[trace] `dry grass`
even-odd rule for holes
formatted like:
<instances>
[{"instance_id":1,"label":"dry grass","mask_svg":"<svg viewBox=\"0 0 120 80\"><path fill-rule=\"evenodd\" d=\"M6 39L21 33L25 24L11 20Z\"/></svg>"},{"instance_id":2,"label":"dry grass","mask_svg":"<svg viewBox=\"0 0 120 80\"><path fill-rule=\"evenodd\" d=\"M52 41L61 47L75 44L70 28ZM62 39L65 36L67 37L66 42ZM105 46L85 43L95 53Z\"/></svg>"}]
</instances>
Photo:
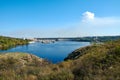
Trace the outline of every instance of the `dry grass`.
<instances>
[{"instance_id":1,"label":"dry grass","mask_svg":"<svg viewBox=\"0 0 120 80\"><path fill-rule=\"evenodd\" d=\"M109 42L99 45L94 45L78 49L73 52L65 59L67 61L64 61L58 64L52 64L45 60L37 57L33 55L24 53L11 53L1 54L0 57L0 80L120 80L120 41L118 40L119 41Z\"/></svg>"}]
</instances>

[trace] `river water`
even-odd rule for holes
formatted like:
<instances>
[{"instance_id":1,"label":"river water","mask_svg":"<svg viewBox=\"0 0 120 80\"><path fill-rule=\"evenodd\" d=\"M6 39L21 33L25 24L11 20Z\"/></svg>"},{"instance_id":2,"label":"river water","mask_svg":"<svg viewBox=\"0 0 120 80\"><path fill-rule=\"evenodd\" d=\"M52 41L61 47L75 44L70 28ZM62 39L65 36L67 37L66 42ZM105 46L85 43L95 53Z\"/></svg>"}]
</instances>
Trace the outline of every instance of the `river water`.
<instances>
[{"instance_id":1,"label":"river water","mask_svg":"<svg viewBox=\"0 0 120 80\"><path fill-rule=\"evenodd\" d=\"M68 54L77 49L81 47L83 47L91 44L88 42L82 42L68 41L59 41L54 43L45 44L38 42L33 43L26 45L21 46L17 46L17 47L6 50L0 50L0 53L13 52L21 52L33 54L41 58L44 58L52 62L53 63L57 63L63 61L65 57L67 57Z\"/></svg>"}]
</instances>

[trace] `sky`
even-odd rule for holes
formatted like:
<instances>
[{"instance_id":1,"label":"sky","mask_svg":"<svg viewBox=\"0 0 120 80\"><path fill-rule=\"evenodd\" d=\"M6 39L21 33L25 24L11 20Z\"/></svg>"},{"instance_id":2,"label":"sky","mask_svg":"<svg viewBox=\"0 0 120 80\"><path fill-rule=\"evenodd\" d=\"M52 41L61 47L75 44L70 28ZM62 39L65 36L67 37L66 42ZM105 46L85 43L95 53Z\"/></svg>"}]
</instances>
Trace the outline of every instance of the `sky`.
<instances>
[{"instance_id":1,"label":"sky","mask_svg":"<svg viewBox=\"0 0 120 80\"><path fill-rule=\"evenodd\" d=\"M0 0L0 35L4 36L17 37L21 37L19 38L26 37L30 38L39 37L75 37L94 36L107 36L120 35L120 4L119 6L120 0Z\"/></svg>"}]
</instances>

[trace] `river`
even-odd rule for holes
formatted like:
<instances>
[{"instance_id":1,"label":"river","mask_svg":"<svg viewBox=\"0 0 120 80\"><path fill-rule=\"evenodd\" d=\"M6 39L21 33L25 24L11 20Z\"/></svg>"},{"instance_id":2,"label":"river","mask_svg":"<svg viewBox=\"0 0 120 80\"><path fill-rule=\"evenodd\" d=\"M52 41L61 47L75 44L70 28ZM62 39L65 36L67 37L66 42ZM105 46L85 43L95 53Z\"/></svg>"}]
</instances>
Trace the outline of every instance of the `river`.
<instances>
[{"instance_id":1,"label":"river","mask_svg":"<svg viewBox=\"0 0 120 80\"><path fill-rule=\"evenodd\" d=\"M33 43L26 45L21 46L17 46L17 47L6 50L0 50L0 53L13 52L21 52L33 54L41 58L44 58L52 62L53 63L57 63L63 61L65 57L67 57L68 54L77 49L81 47L83 47L91 44L88 42L82 42L68 41L59 41L54 43L45 44L38 42Z\"/></svg>"}]
</instances>

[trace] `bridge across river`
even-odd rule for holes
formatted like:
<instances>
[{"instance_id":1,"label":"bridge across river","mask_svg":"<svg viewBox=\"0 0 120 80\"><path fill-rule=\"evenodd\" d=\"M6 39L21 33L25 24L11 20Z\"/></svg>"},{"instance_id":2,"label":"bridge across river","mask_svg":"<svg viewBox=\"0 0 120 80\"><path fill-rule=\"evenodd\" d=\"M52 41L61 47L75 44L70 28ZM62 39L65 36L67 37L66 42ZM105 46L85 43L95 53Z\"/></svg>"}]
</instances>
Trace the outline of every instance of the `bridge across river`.
<instances>
[{"instance_id":1,"label":"bridge across river","mask_svg":"<svg viewBox=\"0 0 120 80\"><path fill-rule=\"evenodd\" d=\"M49 40L62 41L71 41L81 39L79 38L34 38L34 39L39 41L40 40Z\"/></svg>"},{"instance_id":2,"label":"bridge across river","mask_svg":"<svg viewBox=\"0 0 120 80\"><path fill-rule=\"evenodd\" d=\"M77 37L75 38L33 38L37 41L44 42L49 42L62 41L77 41L86 42L90 42L94 40L92 40L87 37Z\"/></svg>"}]
</instances>

